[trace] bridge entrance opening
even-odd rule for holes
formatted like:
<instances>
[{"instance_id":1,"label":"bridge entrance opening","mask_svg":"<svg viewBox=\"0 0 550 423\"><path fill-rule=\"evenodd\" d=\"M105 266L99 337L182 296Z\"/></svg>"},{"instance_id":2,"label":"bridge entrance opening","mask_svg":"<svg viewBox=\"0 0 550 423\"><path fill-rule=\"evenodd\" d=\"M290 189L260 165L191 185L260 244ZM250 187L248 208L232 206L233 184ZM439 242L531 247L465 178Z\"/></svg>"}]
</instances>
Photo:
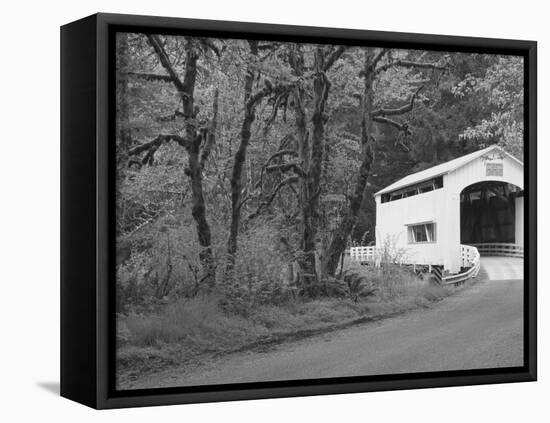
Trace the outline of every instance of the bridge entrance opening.
<instances>
[{"instance_id":1,"label":"bridge entrance opening","mask_svg":"<svg viewBox=\"0 0 550 423\"><path fill-rule=\"evenodd\" d=\"M461 244L477 244L498 243L523 244L523 191L515 185L497 181L485 181L470 185L461 192L460 199L461 233Z\"/></svg>"}]
</instances>

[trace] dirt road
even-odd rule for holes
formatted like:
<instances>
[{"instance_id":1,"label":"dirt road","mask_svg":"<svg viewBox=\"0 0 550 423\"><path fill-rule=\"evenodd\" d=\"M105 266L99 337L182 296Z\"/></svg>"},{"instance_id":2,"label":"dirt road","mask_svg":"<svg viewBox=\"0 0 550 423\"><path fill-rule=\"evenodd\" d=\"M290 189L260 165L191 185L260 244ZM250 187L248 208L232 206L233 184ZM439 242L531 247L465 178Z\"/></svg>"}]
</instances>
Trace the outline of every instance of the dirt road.
<instances>
[{"instance_id":1,"label":"dirt road","mask_svg":"<svg viewBox=\"0 0 550 423\"><path fill-rule=\"evenodd\" d=\"M132 388L182 386L348 376L515 366L523 365L523 280L506 278L521 275L522 259L484 259L483 265L491 280L480 283L444 300L428 309L420 310L374 323L370 323L337 332L304 339L298 342L285 344L265 352L253 351L225 357L205 365L193 368L182 367L148 376L132 383Z\"/></svg>"}]
</instances>

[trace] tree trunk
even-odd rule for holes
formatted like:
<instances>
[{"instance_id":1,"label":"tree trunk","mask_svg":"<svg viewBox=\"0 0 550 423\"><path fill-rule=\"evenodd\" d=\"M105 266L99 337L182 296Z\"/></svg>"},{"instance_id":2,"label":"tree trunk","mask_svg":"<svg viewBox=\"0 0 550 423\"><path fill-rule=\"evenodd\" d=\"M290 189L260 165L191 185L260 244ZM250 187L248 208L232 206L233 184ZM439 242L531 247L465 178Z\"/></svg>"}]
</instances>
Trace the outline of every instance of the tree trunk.
<instances>
[{"instance_id":1,"label":"tree trunk","mask_svg":"<svg viewBox=\"0 0 550 423\"><path fill-rule=\"evenodd\" d=\"M202 140L202 135L198 133L195 122L194 93L197 70L197 66L198 55L190 39L186 49L186 59L185 74L180 95L182 102L185 119L185 139L187 140L188 164L186 172L189 177L192 196L192 215L196 224L198 238L201 249L199 255L204 274L202 279L210 289L215 285L215 271L211 243L211 234L209 225L206 218L206 209L203 191L202 176L202 170L200 160L200 148Z\"/></svg>"},{"instance_id":2,"label":"tree trunk","mask_svg":"<svg viewBox=\"0 0 550 423\"><path fill-rule=\"evenodd\" d=\"M325 123L326 117L324 112L330 86L328 79L324 71L324 52L320 46L315 53L315 68L316 72L313 82L313 105L314 109L312 120L311 155L304 185L305 190L303 197L302 213L303 221L303 244L302 248L304 253L302 264L305 275L306 282L314 283L318 282L320 276L316 270L316 246L319 223L319 203L323 156L325 145Z\"/></svg>"},{"instance_id":3,"label":"tree trunk","mask_svg":"<svg viewBox=\"0 0 550 423\"><path fill-rule=\"evenodd\" d=\"M185 52L186 56L184 77L183 82L175 71L159 37L148 33L147 38L157 55L161 64L167 72L181 99L185 124L185 145L188 155L188 167L184 170L190 180L192 208L192 215L195 221L200 248L199 256L204 275L201 279L211 289L215 284L215 270L211 245L211 232L206 216L206 208L203 191L202 174L201 156L200 151L203 135L196 129L196 112L194 104L194 94L197 71L198 52L195 40L189 37L186 41Z\"/></svg>"},{"instance_id":4,"label":"tree trunk","mask_svg":"<svg viewBox=\"0 0 550 423\"><path fill-rule=\"evenodd\" d=\"M204 170L205 165L216 142L216 134L218 123L219 97L219 91L216 87L214 94L214 98L212 108L212 119L210 124L208 130L205 141L200 154L200 165L202 170Z\"/></svg>"},{"instance_id":5,"label":"tree trunk","mask_svg":"<svg viewBox=\"0 0 550 423\"><path fill-rule=\"evenodd\" d=\"M327 53L323 48L317 47L314 54L313 106L311 140L307 125L306 109L305 104L307 100L304 90L299 86L293 90L293 100L296 123L298 150L299 157L304 174L300 181L300 201L302 222L302 235L301 246L302 254L299 260L306 291L310 295L313 285L317 283L322 275L317 271L316 262L316 248L319 224L319 210L323 156L325 152L325 126L327 118L325 112L330 86L326 73L344 51L344 47L338 47ZM304 56L298 44L289 53L289 63L293 70L296 77L302 78L304 73Z\"/></svg>"},{"instance_id":6,"label":"tree trunk","mask_svg":"<svg viewBox=\"0 0 550 423\"><path fill-rule=\"evenodd\" d=\"M199 159L199 142L193 142L188 151L188 170L189 175L192 195L192 215L196 224L198 238L201 249L199 256L204 273L203 280L211 289L215 284L215 273L211 243L211 234L209 225L206 216L206 209L202 186L202 174Z\"/></svg>"},{"instance_id":7,"label":"tree trunk","mask_svg":"<svg viewBox=\"0 0 550 423\"><path fill-rule=\"evenodd\" d=\"M244 117L240 134L240 143L235 155L231 179L231 201L232 209L231 214L230 231L227 246L227 259L225 273L226 280L232 280L235 266L235 256L238 246L238 235L240 223L241 208L242 176L243 169L246 158L246 154L251 135L251 128L255 118L256 103L251 100L254 77L255 64L249 59L244 82ZM258 42L252 39L249 43L251 56L257 56L258 52Z\"/></svg>"},{"instance_id":8,"label":"tree trunk","mask_svg":"<svg viewBox=\"0 0 550 423\"><path fill-rule=\"evenodd\" d=\"M300 277L308 288L316 279L314 249L314 229L312 219L312 206L309 193L310 183L309 173L311 158L311 149L307 124L306 107L305 109L306 95L302 86L296 86L292 92L293 102L292 101L295 118L297 145L299 158L305 175L300 178L299 183L299 200L302 222L302 234L300 247L302 251L302 255L297 260L300 270ZM303 75L304 57L299 44L290 51L289 62L294 72L295 76L301 78Z\"/></svg>"},{"instance_id":9,"label":"tree trunk","mask_svg":"<svg viewBox=\"0 0 550 423\"><path fill-rule=\"evenodd\" d=\"M362 112L361 131L361 153L362 155L361 164L347 211L341 223L332 234L332 239L324 259L325 261L323 268L326 275L334 276L341 256L344 252L346 247L346 242L353 229L356 222L359 211L364 198L367 181L370 175L373 159L373 143L372 128L373 124L371 116L373 108L373 84L375 76L373 65L373 49L369 48L366 52L363 72L364 82L364 88L361 105Z\"/></svg>"}]
</instances>

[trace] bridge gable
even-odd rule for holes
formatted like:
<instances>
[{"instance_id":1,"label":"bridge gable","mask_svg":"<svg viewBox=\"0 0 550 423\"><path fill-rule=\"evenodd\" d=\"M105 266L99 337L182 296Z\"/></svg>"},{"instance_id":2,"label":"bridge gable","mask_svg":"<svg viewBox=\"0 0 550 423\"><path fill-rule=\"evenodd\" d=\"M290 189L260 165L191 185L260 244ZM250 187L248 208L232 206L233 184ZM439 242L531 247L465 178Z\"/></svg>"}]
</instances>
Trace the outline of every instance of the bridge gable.
<instances>
[{"instance_id":1,"label":"bridge gable","mask_svg":"<svg viewBox=\"0 0 550 423\"><path fill-rule=\"evenodd\" d=\"M446 180L446 188L454 195L459 194L466 187L479 182L490 181L497 181L512 184L522 189L524 188L523 165L520 161L507 154L500 149L494 149L486 154L454 170L447 175Z\"/></svg>"}]
</instances>

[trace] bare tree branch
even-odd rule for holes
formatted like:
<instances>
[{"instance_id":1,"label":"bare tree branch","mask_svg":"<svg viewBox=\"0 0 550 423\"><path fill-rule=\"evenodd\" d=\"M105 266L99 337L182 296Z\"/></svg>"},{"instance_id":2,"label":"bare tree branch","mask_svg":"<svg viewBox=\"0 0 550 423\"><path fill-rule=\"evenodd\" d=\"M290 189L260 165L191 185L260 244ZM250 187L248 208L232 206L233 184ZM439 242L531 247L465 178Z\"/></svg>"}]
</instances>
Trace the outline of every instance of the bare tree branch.
<instances>
[{"instance_id":1,"label":"bare tree branch","mask_svg":"<svg viewBox=\"0 0 550 423\"><path fill-rule=\"evenodd\" d=\"M257 103L261 101L263 98L271 93L273 89L273 87L267 78L264 82L265 86L254 94L251 94L246 102L245 107L246 109L251 110L255 107Z\"/></svg>"},{"instance_id":2,"label":"bare tree branch","mask_svg":"<svg viewBox=\"0 0 550 423\"><path fill-rule=\"evenodd\" d=\"M178 135L172 134L163 135L158 135L158 136L152 140L141 144L135 147L128 150L128 154L131 156L139 155L143 152L152 150L153 149L156 151L162 144L171 141L175 141L180 145L187 148L189 142L182 137Z\"/></svg>"},{"instance_id":3,"label":"bare tree branch","mask_svg":"<svg viewBox=\"0 0 550 423\"><path fill-rule=\"evenodd\" d=\"M280 150L271 155L264 165L264 167L268 165L270 162L276 158L286 155L290 155L296 157L298 157L298 153L296 150L290 149L286 149L284 150Z\"/></svg>"},{"instance_id":4,"label":"bare tree branch","mask_svg":"<svg viewBox=\"0 0 550 423\"><path fill-rule=\"evenodd\" d=\"M251 214L248 218L250 220L256 217L265 209L269 207L282 187L289 185L293 183L297 183L300 179L296 176L289 176L278 183L269 196L267 200L260 203L257 210Z\"/></svg>"},{"instance_id":5,"label":"bare tree branch","mask_svg":"<svg viewBox=\"0 0 550 423\"><path fill-rule=\"evenodd\" d=\"M410 148L401 140L397 140L397 142L396 143L403 147L403 148L406 152L410 152Z\"/></svg>"},{"instance_id":6,"label":"bare tree branch","mask_svg":"<svg viewBox=\"0 0 550 423\"><path fill-rule=\"evenodd\" d=\"M274 42L267 42L263 44L258 44L257 48L261 51L261 50L265 50L269 49L270 50L274 48L278 48L280 45L280 43Z\"/></svg>"},{"instance_id":7,"label":"bare tree branch","mask_svg":"<svg viewBox=\"0 0 550 423\"><path fill-rule=\"evenodd\" d=\"M296 162L289 162L291 163L286 163L275 165L266 166L265 171L268 173L278 171L282 172L293 171L302 178L306 177L306 173L301 166L301 164Z\"/></svg>"},{"instance_id":8,"label":"bare tree branch","mask_svg":"<svg viewBox=\"0 0 550 423\"><path fill-rule=\"evenodd\" d=\"M143 79L149 81L158 81L171 83L172 82L172 78L168 75L163 75L151 73L129 72L127 72L126 75L135 77Z\"/></svg>"},{"instance_id":9,"label":"bare tree branch","mask_svg":"<svg viewBox=\"0 0 550 423\"><path fill-rule=\"evenodd\" d=\"M385 117L379 116L375 116L374 118L373 116L373 121L380 123L388 124L396 128L397 129L406 133L409 133L409 129L408 124L404 123L400 123L398 122Z\"/></svg>"},{"instance_id":10,"label":"bare tree branch","mask_svg":"<svg viewBox=\"0 0 550 423\"><path fill-rule=\"evenodd\" d=\"M200 38L199 41L206 49L209 49L213 51L218 58L218 60L221 56L221 53L219 48L217 47L213 41L207 38Z\"/></svg>"},{"instance_id":11,"label":"bare tree branch","mask_svg":"<svg viewBox=\"0 0 550 423\"><path fill-rule=\"evenodd\" d=\"M286 155L290 155L294 157L298 157L298 151L291 149L281 149L268 158L268 159L264 164L261 169L260 176L257 183L253 186L258 187L262 186L263 181L263 177L266 169L272 161L279 157L285 156ZM291 136L284 137L280 144L281 146L285 144L285 140L293 136L289 135Z\"/></svg>"},{"instance_id":12,"label":"bare tree branch","mask_svg":"<svg viewBox=\"0 0 550 423\"><path fill-rule=\"evenodd\" d=\"M252 196L248 195L238 204L239 211L242 207L243 207L245 203L252 199Z\"/></svg>"},{"instance_id":13,"label":"bare tree branch","mask_svg":"<svg viewBox=\"0 0 550 423\"><path fill-rule=\"evenodd\" d=\"M279 96L278 95L273 103L273 105L272 110L269 117L267 119L265 124L264 133L267 133L269 129L275 120L277 116L279 108L280 108L281 104L284 104L283 101L284 99L286 103L288 96L280 95Z\"/></svg>"},{"instance_id":14,"label":"bare tree branch","mask_svg":"<svg viewBox=\"0 0 550 423\"><path fill-rule=\"evenodd\" d=\"M385 64L379 67L375 71L375 73L378 74L387 70L393 67L416 68L426 69L443 70L447 70L449 66L445 65L440 65L433 63L415 62L407 60L395 60L397 61L392 61Z\"/></svg>"},{"instance_id":15,"label":"bare tree branch","mask_svg":"<svg viewBox=\"0 0 550 423\"><path fill-rule=\"evenodd\" d=\"M373 58L371 66L372 66L372 69L375 69L379 61L387 54L388 50L389 49L382 48L374 58Z\"/></svg>"},{"instance_id":16,"label":"bare tree branch","mask_svg":"<svg viewBox=\"0 0 550 423\"><path fill-rule=\"evenodd\" d=\"M381 116L391 116L400 115L409 112L413 109L415 100L419 93L425 86L420 86L412 95L408 103L402 107L391 109L381 108L374 110L371 114L372 117Z\"/></svg>"},{"instance_id":17,"label":"bare tree branch","mask_svg":"<svg viewBox=\"0 0 550 423\"><path fill-rule=\"evenodd\" d=\"M336 48L326 57L323 68L323 71L328 71L341 56L345 51L347 47L343 46L339 46Z\"/></svg>"},{"instance_id":18,"label":"bare tree branch","mask_svg":"<svg viewBox=\"0 0 550 423\"><path fill-rule=\"evenodd\" d=\"M147 38L149 42L152 46L160 60L161 64L167 72L170 78L181 96L186 95L186 90L185 86L175 71L167 54L158 36L159 35L147 34Z\"/></svg>"}]
</instances>

